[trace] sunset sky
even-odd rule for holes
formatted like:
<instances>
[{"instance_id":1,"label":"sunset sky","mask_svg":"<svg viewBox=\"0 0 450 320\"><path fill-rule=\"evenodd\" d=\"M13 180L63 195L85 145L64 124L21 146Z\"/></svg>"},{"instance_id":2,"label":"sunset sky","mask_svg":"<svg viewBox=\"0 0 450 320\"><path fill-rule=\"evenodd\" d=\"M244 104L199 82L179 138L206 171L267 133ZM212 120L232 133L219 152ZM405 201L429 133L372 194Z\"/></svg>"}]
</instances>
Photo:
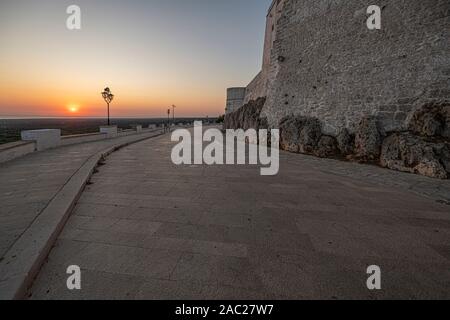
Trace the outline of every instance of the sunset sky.
<instances>
[{"instance_id":1,"label":"sunset sky","mask_svg":"<svg viewBox=\"0 0 450 320\"><path fill-rule=\"evenodd\" d=\"M178 105L177 116L217 116L224 113L226 88L232 86L245 86L257 73L261 67L265 17L271 0L130 0L126 1L110 0L39 0L0 0L0 117L63 116L99 117L105 115L105 106L100 93L108 85L116 96L111 108L113 117L164 117L168 105ZM67 7L73 4L81 6L82 30L72 31L66 29Z\"/></svg>"}]
</instances>

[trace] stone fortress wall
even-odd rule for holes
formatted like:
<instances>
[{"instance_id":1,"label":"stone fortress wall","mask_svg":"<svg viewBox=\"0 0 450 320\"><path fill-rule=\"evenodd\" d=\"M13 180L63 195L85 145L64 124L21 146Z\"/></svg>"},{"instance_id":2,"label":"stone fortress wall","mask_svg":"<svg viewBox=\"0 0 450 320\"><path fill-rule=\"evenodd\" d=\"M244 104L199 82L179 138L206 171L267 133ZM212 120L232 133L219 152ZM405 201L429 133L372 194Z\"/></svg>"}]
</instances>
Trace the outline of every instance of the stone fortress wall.
<instances>
[{"instance_id":1,"label":"stone fortress wall","mask_svg":"<svg viewBox=\"0 0 450 320\"><path fill-rule=\"evenodd\" d=\"M282 118L291 114L317 117L323 121L324 131L330 134L337 134L340 128L346 127L352 131L363 116L376 115L386 131L404 129L406 121L415 109L430 100L448 99L450 95L450 21L449 17L450 3L446 0L426 0L422 1L400 0L393 1L331 0L274 0L267 16L266 31L262 70L247 88L244 103L262 96L267 98L262 114L267 118L270 125L276 127ZM382 30L368 30L366 23L368 6L376 3L382 10Z\"/></svg>"},{"instance_id":2,"label":"stone fortress wall","mask_svg":"<svg viewBox=\"0 0 450 320\"><path fill-rule=\"evenodd\" d=\"M280 148L289 151L316 155L322 157L336 157L363 162L373 162L388 168L440 178L448 178L450 174L450 2L446 0L397 0L393 1L383 0L370 1L360 0L274 0L268 12L267 18L262 70L247 87L241 108L225 117L224 128L279 128L281 132ZM369 30L367 23L369 17L368 8L374 4L381 9L381 29Z\"/></svg>"},{"instance_id":3,"label":"stone fortress wall","mask_svg":"<svg viewBox=\"0 0 450 320\"><path fill-rule=\"evenodd\" d=\"M275 41L277 39L278 21L281 16L284 3L285 0L274 0L268 11L266 19L266 23L265 36L262 66L262 70L258 74L250 83L247 87L244 103L247 103L252 100L256 100L258 98L267 96L269 85L275 80L274 76L278 67L276 63L273 63L272 57L272 53Z\"/></svg>"}]
</instances>

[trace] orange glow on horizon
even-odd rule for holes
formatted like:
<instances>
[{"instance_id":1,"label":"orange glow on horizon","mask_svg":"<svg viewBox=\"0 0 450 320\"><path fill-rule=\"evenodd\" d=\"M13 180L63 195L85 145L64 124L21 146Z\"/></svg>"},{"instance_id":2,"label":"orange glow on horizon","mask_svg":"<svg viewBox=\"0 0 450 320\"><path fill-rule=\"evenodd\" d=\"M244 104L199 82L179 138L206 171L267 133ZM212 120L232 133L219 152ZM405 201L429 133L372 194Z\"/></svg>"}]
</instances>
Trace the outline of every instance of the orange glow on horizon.
<instances>
[{"instance_id":1,"label":"orange glow on horizon","mask_svg":"<svg viewBox=\"0 0 450 320\"><path fill-rule=\"evenodd\" d=\"M187 5L182 1L178 4L163 1L123 3L108 7L111 19L104 19L104 4L98 1L89 1L83 4L83 11L90 12L89 23L83 23L81 32L66 29L64 10L57 0L39 2L28 1L26 5L22 1L2 0L0 7L0 37L2 41L0 65L0 117L104 117L108 110L100 93L108 86L115 96L110 106L111 117L156 118L167 118L167 106L176 105L176 117L213 117L225 114L226 88L247 85L261 69L264 23L270 0L248 1L253 3L247 8L252 14L250 27L248 15L233 15L237 7L226 2L210 1L208 8L200 1ZM229 15L223 10L229 10L233 17L242 20L230 22ZM205 15L205 10L218 10L216 15ZM264 1L268 4L261 6L260 1Z\"/></svg>"},{"instance_id":2,"label":"orange glow on horizon","mask_svg":"<svg viewBox=\"0 0 450 320\"><path fill-rule=\"evenodd\" d=\"M67 108L70 113L78 113L78 112L80 108L81 107L77 104L68 104Z\"/></svg>"}]
</instances>

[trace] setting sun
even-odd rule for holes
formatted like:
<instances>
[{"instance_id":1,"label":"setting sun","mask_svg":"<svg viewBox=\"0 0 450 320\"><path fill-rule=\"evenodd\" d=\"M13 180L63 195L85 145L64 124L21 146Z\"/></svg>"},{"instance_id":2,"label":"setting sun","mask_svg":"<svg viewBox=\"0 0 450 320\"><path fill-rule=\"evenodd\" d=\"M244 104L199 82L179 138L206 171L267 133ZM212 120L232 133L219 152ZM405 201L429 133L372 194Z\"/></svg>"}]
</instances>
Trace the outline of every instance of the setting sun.
<instances>
[{"instance_id":1,"label":"setting sun","mask_svg":"<svg viewBox=\"0 0 450 320\"><path fill-rule=\"evenodd\" d=\"M69 112L73 113L77 113L79 110L79 105L73 104L69 104L67 107L69 111Z\"/></svg>"}]
</instances>

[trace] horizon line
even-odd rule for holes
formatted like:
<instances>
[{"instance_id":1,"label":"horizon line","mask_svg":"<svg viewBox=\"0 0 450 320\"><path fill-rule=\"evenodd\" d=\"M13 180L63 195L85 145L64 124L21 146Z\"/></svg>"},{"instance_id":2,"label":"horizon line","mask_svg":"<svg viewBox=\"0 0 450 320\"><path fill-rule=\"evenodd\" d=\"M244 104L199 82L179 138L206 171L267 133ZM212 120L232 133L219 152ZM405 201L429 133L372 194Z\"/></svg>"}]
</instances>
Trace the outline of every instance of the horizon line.
<instances>
[{"instance_id":1,"label":"horizon line","mask_svg":"<svg viewBox=\"0 0 450 320\"><path fill-rule=\"evenodd\" d=\"M91 119L100 120L107 119L104 117L75 117L53 116L0 116L0 120L19 120L24 119L22 120L33 119ZM168 119L165 117L135 117L110 117L110 119L139 119L158 120L162 119L163 121ZM210 119L217 118L220 116L202 116L198 117L194 116L182 116L178 117L175 117L175 119L196 119L200 118L201 119L205 119L209 118ZM172 120L172 117L169 118Z\"/></svg>"}]
</instances>

